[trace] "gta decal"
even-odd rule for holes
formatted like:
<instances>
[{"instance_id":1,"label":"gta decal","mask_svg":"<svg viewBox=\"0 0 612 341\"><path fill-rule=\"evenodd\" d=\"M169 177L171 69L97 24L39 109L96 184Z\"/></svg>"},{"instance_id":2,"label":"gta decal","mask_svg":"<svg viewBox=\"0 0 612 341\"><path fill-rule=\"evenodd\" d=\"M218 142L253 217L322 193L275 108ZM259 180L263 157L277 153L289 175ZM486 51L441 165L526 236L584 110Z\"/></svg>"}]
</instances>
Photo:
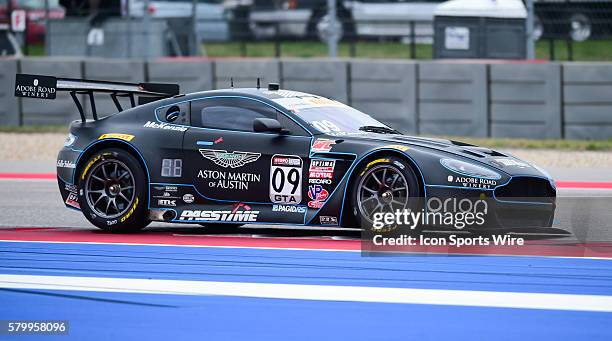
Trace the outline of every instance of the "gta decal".
<instances>
[{"instance_id":1,"label":"gta decal","mask_svg":"<svg viewBox=\"0 0 612 341\"><path fill-rule=\"evenodd\" d=\"M301 191L303 162L299 156L289 155L285 155L275 154L271 160L269 197L271 201L275 203L295 204L299 204L302 199Z\"/></svg>"}]
</instances>

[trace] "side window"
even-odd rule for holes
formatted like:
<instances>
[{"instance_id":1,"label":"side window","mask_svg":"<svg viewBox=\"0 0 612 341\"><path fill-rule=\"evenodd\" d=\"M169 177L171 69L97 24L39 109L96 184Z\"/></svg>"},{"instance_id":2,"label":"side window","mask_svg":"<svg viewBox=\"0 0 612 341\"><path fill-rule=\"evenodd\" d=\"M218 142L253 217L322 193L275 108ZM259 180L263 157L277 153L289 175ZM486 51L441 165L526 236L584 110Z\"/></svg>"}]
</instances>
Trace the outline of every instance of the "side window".
<instances>
[{"instance_id":1,"label":"side window","mask_svg":"<svg viewBox=\"0 0 612 341\"><path fill-rule=\"evenodd\" d=\"M265 104L252 100L236 98L213 98L193 101L191 110L192 124L199 127L253 132L253 122L258 118L266 118L277 119L278 112L273 108Z\"/></svg>"},{"instance_id":2,"label":"side window","mask_svg":"<svg viewBox=\"0 0 612 341\"><path fill-rule=\"evenodd\" d=\"M160 120L167 123L171 123L183 125L190 125L189 112L189 102L184 102L186 103L181 103L168 107L163 108L158 111L158 115Z\"/></svg>"}]
</instances>

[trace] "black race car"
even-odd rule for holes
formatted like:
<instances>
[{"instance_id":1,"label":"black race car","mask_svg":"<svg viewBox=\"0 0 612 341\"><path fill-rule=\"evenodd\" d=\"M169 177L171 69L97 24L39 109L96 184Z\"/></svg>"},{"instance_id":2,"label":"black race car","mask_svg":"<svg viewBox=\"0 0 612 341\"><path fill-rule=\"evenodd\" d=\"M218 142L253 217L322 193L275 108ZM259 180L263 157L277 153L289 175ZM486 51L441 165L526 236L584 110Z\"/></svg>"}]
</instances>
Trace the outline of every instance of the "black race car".
<instances>
[{"instance_id":1,"label":"black race car","mask_svg":"<svg viewBox=\"0 0 612 341\"><path fill-rule=\"evenodd\" d=\"M222 224L238 225L251 223L359 227L370 225L384 213L416 209L413 199L419 197L422 209L429 212L450 208L470 211L474 205L467 207L463 199L489 200L496 205L491 224L499 228L522 223L549 227L554 215L556 190L553 180L539 168L500 152L453 141L406 136L365 114L339 102L311 94L280 89L276 83L264 88L230 89L180 94L178 85L145 83L133 84L55 78L46 76L17 75L15 96L54 99L58 90L71 93L82 119L72 123L65 144L58 157L57 173L61 196L67 207L80 210L91 223L100 228L112 231L132 231L144 228L152 221L211 225ZM94 94L110 94L118 113L99 118ZM90 108L83 109L83 97L87 98ZM122 100L129 102L129 109L122 108ZM86 120L86 112L94 117Z\"/></svg>"}]
</instances>

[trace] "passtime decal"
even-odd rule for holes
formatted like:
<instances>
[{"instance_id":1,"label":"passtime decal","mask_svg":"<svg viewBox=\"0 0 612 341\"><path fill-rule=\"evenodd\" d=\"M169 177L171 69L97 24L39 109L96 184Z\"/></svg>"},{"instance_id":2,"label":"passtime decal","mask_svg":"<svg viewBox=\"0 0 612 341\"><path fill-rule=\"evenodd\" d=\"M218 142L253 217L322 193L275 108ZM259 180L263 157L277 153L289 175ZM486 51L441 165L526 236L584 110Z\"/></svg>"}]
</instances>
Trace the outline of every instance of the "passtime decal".
<instances>
[{"instance_id":1,"label":"passtime decal","mask_svg":"<svg viewBox=\"0 0 612 341\"><path fill-rule=\"evenodd\" d=\"M332 179L335 166L335 160L318 160L314 159L316 160L312 160L309 169L309 179Z\"/></svg>"},{"instance_id":2,"label":"passtime decal","mask_svg":"<svg viewBox=\"0 0 612 341\"><path fill-rule=\"evenodd\" d=\"M183 210L178 220L193 221L203 221L212 222L216 221L229 222L256 222L260 212L251 210L251 207L241 203L235 206L233 210Z\"/></svg>"},{"instance_id":3,"label":"passtime decal","mask_svg":"<svg viewBox=\"0 0 612 341\"><path fill-rule=\"evenodd\" d=\"M271 201L275 203L294 204L299 204L302 200L302 195L301 191L302 183L302 171L303 167L302 160L299 156L291 155L284 155L276 154L271 158L270 179L269 196Z\"/></svg>"},{"instance_id":4,"label":"passtime decal","mask_svg":"<svg viewBox=\"0 0 612 341\"><path fill-rule=\"evenodd\" d=\"M332 146L337 143L336 142L332 140L326 139L316 139L313 144L311 150L313 152L329 152L332 148Z\"/></svg>"},{"instance_id":5,"label":"passtime decal","mask_svg":"<svg viewBox=\"0 0 612 341\"><path fill-rule=\"evenodd\" d=\"M322 207L324 203L327 199L329 192L320 185L309 185L308 195L311 201L308 202L308 207L318 209Z\"/></svg>"},{"instance_id":6,"label":"passtime decal","mask_svg":"<svg viewBox=\"0 0 612 341\"><path fill-rule=\"evenodd\" d=\"M228 152L225 150L199 149L199 151L203 157L211 161L217 165L224 168L238 168L243 166L249 163L257 161L261 155L260 153L241 152L240 151Z\"/></svg>"}]
</instances>

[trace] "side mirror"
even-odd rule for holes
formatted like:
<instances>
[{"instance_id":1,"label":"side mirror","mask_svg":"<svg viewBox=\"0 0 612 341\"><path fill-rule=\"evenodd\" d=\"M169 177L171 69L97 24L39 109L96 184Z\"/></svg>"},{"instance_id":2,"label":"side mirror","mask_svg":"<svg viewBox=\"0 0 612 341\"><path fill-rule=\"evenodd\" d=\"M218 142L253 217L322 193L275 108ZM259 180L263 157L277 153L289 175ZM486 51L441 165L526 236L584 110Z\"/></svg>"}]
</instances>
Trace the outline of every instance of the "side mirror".
<instances>
[{"instance_id":1,"label":"side mirror","mask_svg":"<svg viewBox=\"0 0 612 341\"><path fill-rule=\"evenodd\" d=\"M280 122L274 119L264 118L258 118L256 119L255 119L253 124L253 128L255 132L267 132L282 133L285 131L284 130L281 126Z\"/></svg>"}]
</instances>

